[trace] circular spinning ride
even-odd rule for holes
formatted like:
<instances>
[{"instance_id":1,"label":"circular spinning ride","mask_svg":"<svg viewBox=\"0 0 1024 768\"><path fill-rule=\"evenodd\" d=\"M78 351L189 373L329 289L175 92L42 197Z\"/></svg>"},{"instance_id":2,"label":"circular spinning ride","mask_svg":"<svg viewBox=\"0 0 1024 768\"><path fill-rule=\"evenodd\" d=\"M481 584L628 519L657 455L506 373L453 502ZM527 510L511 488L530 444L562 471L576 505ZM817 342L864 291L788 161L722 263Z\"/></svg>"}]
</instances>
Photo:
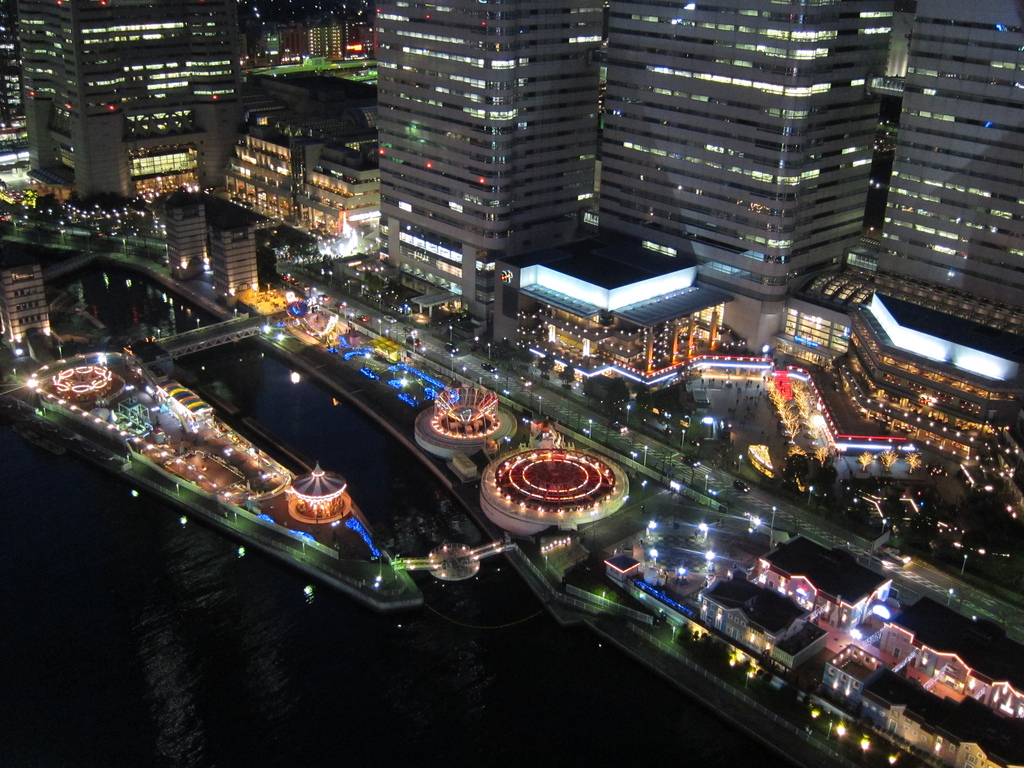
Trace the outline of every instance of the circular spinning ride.
<instances>
[{"instance_id":1,"label":"circular spinning ride","mask_svg":"<svg viewBox=\"0 0 1024 768\"><path fill-rule=\"evenodd\" d=\"M347 492L347 483L340 475L323 471L318 463L313 472L295 479L287 490L289 515L302 522L315 524L332 522L341 519L350 512L352 504L351 496Z\"/></svg>"},{"instance_id":2,"label":"circular spinning ride","mask_svg":"<svg viewBox=\"0 0 1024 768\"><path fill-rule=\"evenodd\" d=\"M574 529L612 514L622 506L628 493L628 480L620 468L602 457L578 450L552 447L543 449L527 449L496 459L485 469L481 482L481 507L491 521L512 533L531 534L553 525L563 529Z\"/></svg>"},{"instance_id":3,"label":"circular spinning ride","mask_svg":"<svg viewBox=\"0 0 1024 768\"><path fill-rule=\"evenodd\" d=\"M457 453L472 453L485 447L488 440L496 441L515 431L516 425L513 415L500 408L498 396L487 389L474 387L461 387L442 390L436 397L433 407L422 412L417 418L415 428L416 439L420 447L435 455L448 458Z\"/></svg>"},{"instance_id":4,"label":"circular spinning ride","mask_svg":"<svg viewBox=\"0 0 1024 768\"><path fill-rule=\"evenodd\" d=\"M108 399L119 394L125 385L125 380L104 365L88 364L62 370L51 377L47 388L58 397L76 404L89 404L101 399Z\"/></svg>"}]
</instances>

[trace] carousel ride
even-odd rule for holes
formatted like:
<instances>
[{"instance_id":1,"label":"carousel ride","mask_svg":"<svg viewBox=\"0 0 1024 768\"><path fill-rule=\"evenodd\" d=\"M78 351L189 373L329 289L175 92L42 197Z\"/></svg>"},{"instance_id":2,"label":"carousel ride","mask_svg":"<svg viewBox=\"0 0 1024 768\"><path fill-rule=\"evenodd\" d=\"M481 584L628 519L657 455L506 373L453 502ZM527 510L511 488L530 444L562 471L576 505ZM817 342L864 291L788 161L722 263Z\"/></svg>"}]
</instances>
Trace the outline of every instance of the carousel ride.
<instances>
[{"instance_id":1,"label":"carousel ride","mask_svg":"<svg viewBox=\"0 0 1024 768\"><path fill-rule=\"evenodd\" d=\"M344 478L335 473L323 471L318 463L312 473L295 478L287 491L289 515L303 523L316 524L330 523L341 519L350 513L352 506L352 499L347 490L347 483Z\"/></svg>"}]
</instances>

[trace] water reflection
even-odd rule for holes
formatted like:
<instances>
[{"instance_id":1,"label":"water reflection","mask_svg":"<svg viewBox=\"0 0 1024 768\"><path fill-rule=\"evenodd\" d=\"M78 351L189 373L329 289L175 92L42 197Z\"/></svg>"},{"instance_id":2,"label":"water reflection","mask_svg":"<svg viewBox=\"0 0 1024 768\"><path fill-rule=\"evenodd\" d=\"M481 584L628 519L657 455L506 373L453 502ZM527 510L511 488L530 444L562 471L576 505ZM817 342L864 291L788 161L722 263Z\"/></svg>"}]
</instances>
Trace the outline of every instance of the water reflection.
<instances>
[{"instance_id":1,"label":"water reflection","mask_svg":"<svg viewBox=\"0 0 1024 768\"><path fill-rule=\"evenodd\" d=\"M144 279L138 273L113 268L75 273L46 287L52 308L51 322L60 334L83 339L127 341L148 336L164 336L189 330L214 320L209 314L182 301L159 286Z\"/></svg>"}]
</instances>

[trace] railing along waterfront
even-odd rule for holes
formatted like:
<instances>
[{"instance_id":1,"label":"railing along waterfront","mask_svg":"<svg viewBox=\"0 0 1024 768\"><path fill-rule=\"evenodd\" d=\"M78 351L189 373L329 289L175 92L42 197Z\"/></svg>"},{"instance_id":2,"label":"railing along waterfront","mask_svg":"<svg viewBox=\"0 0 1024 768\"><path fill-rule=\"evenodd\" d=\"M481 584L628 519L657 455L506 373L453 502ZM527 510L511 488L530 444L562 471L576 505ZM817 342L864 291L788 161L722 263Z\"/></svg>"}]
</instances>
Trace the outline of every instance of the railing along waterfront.
<instances>
[{"instance_id":1,"label":"railing along waterfront","mask_svg":"<svg viewBox=\"0 0 1024 768\"><path fill-rule=\"evenodd\" d=\"M249 510L209 495L186 482L180 482L175 475L140 453L132 451L131 462L133 467L138 463L139 469L132 473L133 479L149 480L149 484L187 506L217 517L227 523L245 537L281 552L316 569L327 577L343 582L356 589L373 588L374 595L397 596L407 591L400 587L373 587L375 579L357 579L339 570L340 557L337 551L320 543L296 536L260 519ZM384 564L358 561L344 561L369 570L380 570ZM181 495L182 488L188 496Z\"/></svg>"},{"instance_id":2,"label":"railing along waterfront","mask_svg":"<svg viewBox=\"0 0 1024 768\"><path fill-rule=\"evenodd\" d=\"M626 607L615 602L570 585L566 585L566 593L593 606L600 608L602 612L611 612L625 616L634 621L640 622L650 626L654 625L654 616Z\"/></svg>"},{"instance_id":3,"label":"railing along waterfront","mask_svg":"<svg viewBox=\"0 0 1024 768\"><path fill-rule=\"evenodd\" d=\"M807 742L815 749L828 757L834 764L846 768L862 768L858 764L832 749L820 736L799 726L769 710L734 686L703 668L677 649L643 628L631 623L629 629L650 644L684 665L690 671L700 675L727 693L741 701L744 705L788 732Z\"/></svg>"}]
</instances>

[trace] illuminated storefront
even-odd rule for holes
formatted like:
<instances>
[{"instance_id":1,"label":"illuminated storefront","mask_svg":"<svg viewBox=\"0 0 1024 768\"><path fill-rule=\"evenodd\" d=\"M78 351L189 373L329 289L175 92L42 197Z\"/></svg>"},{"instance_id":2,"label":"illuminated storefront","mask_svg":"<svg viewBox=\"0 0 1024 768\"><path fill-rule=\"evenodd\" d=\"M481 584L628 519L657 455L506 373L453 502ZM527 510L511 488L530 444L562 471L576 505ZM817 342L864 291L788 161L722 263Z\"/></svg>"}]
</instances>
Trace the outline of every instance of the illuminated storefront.
<instances>
[{"instance_id":1,"label":"illuminated storefront","mask_svg":"<svg viewBox=\"0 0 1024 768\"><path fill-rule=\"evenodd\" d=\"M1018 411L1018 400L1024 393L1024 377L1019 366L1024 337L877 293L868 306L854 315L848 380L853 396L864 413L871 414L922 443L970 459L976 455L976 444L996 428L1011 425Z\"/></svg>"},{"instance_id":2,"label":"illuminated storefront","mask_svg":"<svg viewBox=\"0 0 1024 768\"><path fill-rule=\"evenodd\" d=\"M695 285L696 266L682 259L667 257L629 240L597 238L535 251L496 265L503 288L496 293L495 338L513 340L540 356L551 356L558 366L571 365L582 376L613 372L651 384L676 376L682 365L695 355L718 347L722 331L724 306L731 298L719 290Z\"/></svg>"}]
</instances>

